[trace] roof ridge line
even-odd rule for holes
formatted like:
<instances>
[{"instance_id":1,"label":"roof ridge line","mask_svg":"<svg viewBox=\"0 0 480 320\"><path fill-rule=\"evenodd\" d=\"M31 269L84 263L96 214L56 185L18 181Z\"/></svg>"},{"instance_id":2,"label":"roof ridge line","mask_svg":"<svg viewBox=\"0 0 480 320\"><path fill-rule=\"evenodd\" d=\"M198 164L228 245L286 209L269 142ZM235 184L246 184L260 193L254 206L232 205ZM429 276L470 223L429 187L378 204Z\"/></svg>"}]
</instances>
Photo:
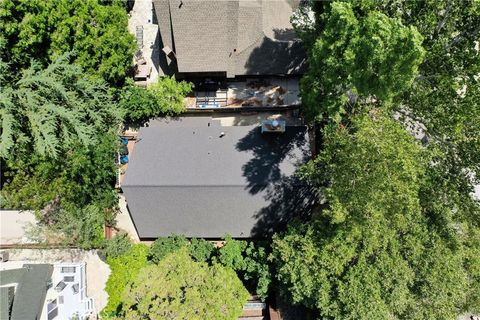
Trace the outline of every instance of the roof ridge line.
<instances>
[{"instance_id":1,"label":"roof ridge line","mask_svg":"<svg viewBox=\"0 0 480 320\"><path fill-rule=\"evenodd\" d=\"M240 55L242 53L246 50L255 45L257 41L258 41L263 38L268 38L263 30L262 31L262 35L260 36L256 39L249 45L240 51L236 53L236 56Z\"/></svg>"}]
</instances>

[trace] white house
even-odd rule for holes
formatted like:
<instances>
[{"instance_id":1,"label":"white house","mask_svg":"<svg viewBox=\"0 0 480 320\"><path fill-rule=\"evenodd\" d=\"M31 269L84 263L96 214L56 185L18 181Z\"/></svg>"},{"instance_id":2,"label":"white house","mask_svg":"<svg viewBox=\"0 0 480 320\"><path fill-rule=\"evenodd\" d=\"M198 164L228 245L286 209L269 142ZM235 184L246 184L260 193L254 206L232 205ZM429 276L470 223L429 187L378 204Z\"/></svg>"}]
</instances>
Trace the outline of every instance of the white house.
<instances>
[{"instance_id":1,"label":"white house","mask_svg":"<svg viewBox=\"0 0 480 320\"><path fill-rule=\"evenodd\" d=\"M42 314L47 316L47 320L56 319L69 319L73 318L81 320L86 319L94 312L94 299L86 297L86 272L85 263L59 263L54 265L51 287L47 290L46 301Z\"/></svg>"}]
</instances>

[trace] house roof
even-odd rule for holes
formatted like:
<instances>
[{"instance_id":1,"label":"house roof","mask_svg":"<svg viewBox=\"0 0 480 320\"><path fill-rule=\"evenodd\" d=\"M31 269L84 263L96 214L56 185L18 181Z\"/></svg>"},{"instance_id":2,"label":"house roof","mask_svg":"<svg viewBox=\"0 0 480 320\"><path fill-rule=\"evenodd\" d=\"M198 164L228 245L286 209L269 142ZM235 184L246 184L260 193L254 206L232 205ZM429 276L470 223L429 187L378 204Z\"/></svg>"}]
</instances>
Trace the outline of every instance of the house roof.
<instances>
[{"instance_id":1,"label":"house roof","mask_svg":"<svg viewBox=\"0 0 480 320\"><path fill-rule=\"evenodd\" d=\"M239 75L259 75L298 74L304 72L306 64L306 54L295 34L289 20L299 1L238 0L153 0L160 32L160 45L172 48L176 54L178 71L183 73L206 72L225 72L229 78Z\"/></svg>"},{"instance_id":2,"label":"house roof","mask_svg":"<svg viewBox=\"0 0 480 320\"><path fill-rule=\"evenodd\" d=\"M1 285L16 283L18 284L14 293L13 303L10 320L19 320L40 319L45 299L47 288L47 283L51 278L53 270L53 266L49 264L24 264L22 269L16 269L0 271Z\"/></svg>"},{"instance_id":3,"label":"house roof","mask_svg":"<svg viewBox=\"0 0 480 320\"><path fill-rule=\"evenodd\" d=\"M297 166L305 162L310 154L307 131L304 126L287 127L286 132L282 134L261 134L260 125L223 127L211 119L203 118L191 118L187 121L159 122L140 129L139 136L122 186L134 223L141 238L152 238L174 234L183 234L191 237L220 238L226 233L239 237L261 236L265 232L272 231L277 223L284 223L288 217L296 214L297 210L304 210L303 201L309 201L309 197L302 195L302 199L296 199L293 189L303 185L293 176Z\"/></svg>"},{"instance_id":4,"label":"house roof","mask_svg":"<svg viewBox=\"0 0 480 320\"><path fill-rule=\"evenodd\" d=\"M8 287L0 287L0 319L4 319L8 320L10 317L10 312L14 294L14 289L13 285Z\"/></svg>"}]
</instances>

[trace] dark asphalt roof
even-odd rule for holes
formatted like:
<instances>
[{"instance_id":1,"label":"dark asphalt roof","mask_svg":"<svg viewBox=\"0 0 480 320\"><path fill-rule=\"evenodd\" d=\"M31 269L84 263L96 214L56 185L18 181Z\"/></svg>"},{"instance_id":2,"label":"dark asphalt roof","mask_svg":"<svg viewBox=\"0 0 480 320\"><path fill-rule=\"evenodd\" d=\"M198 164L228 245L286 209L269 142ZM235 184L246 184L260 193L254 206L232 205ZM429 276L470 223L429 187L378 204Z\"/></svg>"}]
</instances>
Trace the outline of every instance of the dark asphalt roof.
<instances>
[{"instance_id":1,"label":"dark asphalt roof","mask_svg":"<svg viewBox=\"0 0 480 320\"><path fill-rule=\"evenodd\" d=\"M192 118L184 122L157 123L141 129L131 157L125 180L122 186L134 223L141 238L152 238L174 234L211 238L221 238L226 232L236 237L262 236L276 228L275 224L282 224L296 214L308 214L304 202L310 202L310 197L302 193L304 186L293 175L297 167L308 159L310 154L307 130L304 126L288 127L284 134L262 134L259 126L245 126L223 127L211 124L204 118Z\"/></svg>"},{"instance_id":2,"label":"dark asphalt roof","mask_svg":"<svg viewBox=\"0 0 480 320\"><path fill-rule=\"evenodd\" d=\"M262 183L261 179L268 179L270 174L285 175L291 175L299 163L304 160L306 128L302 127L289 127L284 134L261 134L259 126L213 127L181 127L165 125L157 127L141 128L139 135L139 140L136 144L123 186L246 186L252 178L246 168L250 161L254 162L259 152L264 157L265 163L258 163L256 170L261 170L258 183ZM271 173L272 168L264 167L270 162L276 162L277 168ZM222 131L225 135L220 137Z\"/></svg>"},{"instance_id":3,"label":"dark asphalt roof","mask_svg":"<svg viewBox=\"0 0 480 320\"><path fill-rule=\"evenodd\" d=\"M27 269L21 268L19 269L12 269L4 270L0 271L0 276L1 274L0 281L0 286L6 285L8 284L19 283L21 278L22 278L26 270Z\"/></svg>"},{"instance_id":4,"label":"dark asphalt roof","mask_svg":"<svg viewBox=\"0 0 480 320\"><path fill-rule=\"evenodd\" d=\"M0 287L0 320L9 320L10 318L10 313L12 305L14 294L14 289L13 285L8 287Z\"/></svg>"},{"instance_id":5,"label":"dark asphalt roof","mask_svg":"<svg viewBox=\"0 0 480 320\"><path fill-rule=\"evenodd\" d=\"M47 288L47 283L51 278L53 270L53 266L49 264L24 264L22 269L6 270L0 272L0 277L2 280L1 284L18 283L14 295L11 317L11 320L35 320L40 318L44 304Z\"/></svg>"},{"instance_id":6,"label":"dark asphalt roof","mask_svg":"<svg viewBox=\"0 0 480 320\"><path fill-rule=\"evenodd\" d=\"M305 71L306 63L306 54L289 21L291 15L298 5L299 0L280 0L276 1L260 0L153 0L160 33L160 45L169 47L175 51L179 72L189 73L198 72L226 72L228 78L240 75L259 75L300 74Z\"/></svg>"}]
</instances>

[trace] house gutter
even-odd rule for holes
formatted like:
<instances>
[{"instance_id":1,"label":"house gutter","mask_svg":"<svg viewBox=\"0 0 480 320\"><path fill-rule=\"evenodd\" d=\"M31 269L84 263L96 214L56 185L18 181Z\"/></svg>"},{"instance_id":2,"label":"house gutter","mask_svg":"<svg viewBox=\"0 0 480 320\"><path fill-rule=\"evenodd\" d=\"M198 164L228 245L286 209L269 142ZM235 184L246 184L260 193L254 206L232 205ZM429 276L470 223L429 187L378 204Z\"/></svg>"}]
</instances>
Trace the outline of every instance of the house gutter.
<instances>
[{"instance_id":1,"label":"house gutter","mask_svg":"<svg viewBox=\"0 0 480 320\"><path fill-rule=\"evenodd\" d=\"M181 115L197 114L206 113L210 114L217 113L237 113L260 112L278 112L298 109L302 106L297 104L297 105L268 106L258 107L229 107L207 108L187 108L185 112Z\"/></svg>"}]
</instances>

